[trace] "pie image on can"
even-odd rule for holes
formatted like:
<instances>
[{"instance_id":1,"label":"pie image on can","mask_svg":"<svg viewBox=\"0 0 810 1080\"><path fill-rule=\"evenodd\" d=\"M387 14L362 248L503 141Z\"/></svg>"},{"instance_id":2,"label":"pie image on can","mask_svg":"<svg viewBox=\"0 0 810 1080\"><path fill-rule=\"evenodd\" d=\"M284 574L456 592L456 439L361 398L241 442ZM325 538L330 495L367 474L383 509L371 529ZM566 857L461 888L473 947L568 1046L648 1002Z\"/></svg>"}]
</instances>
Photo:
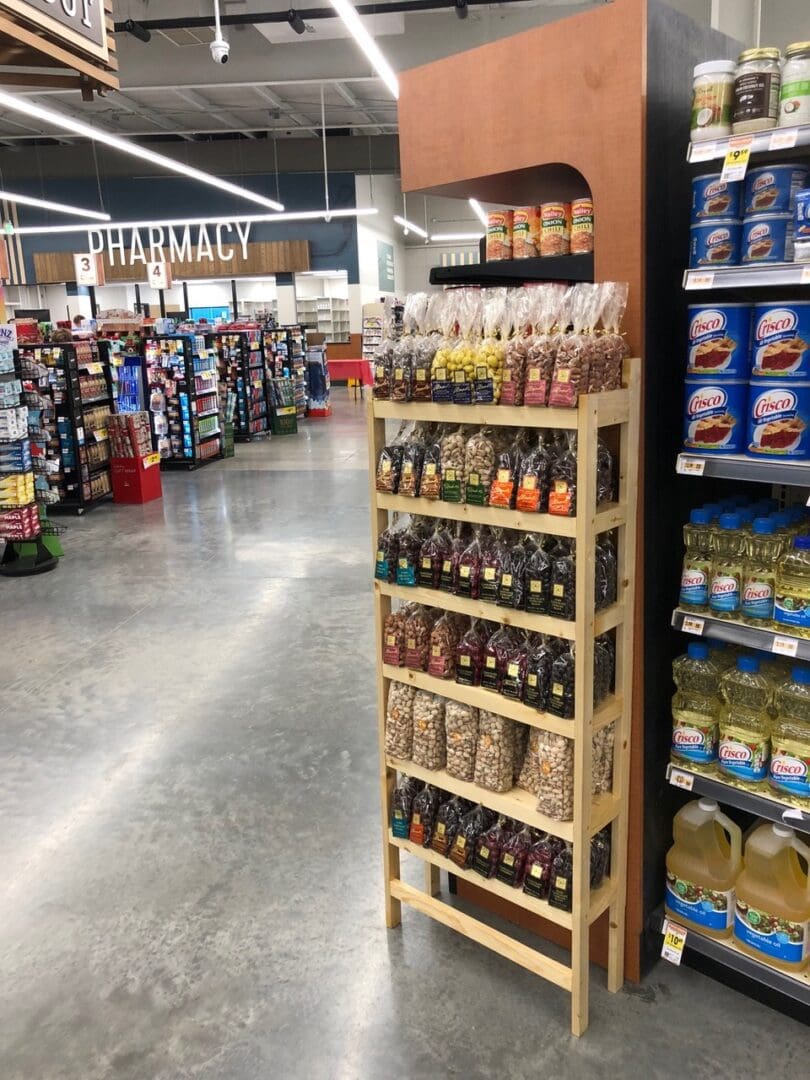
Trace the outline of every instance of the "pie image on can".
<instances>
[{"instance_id":1,"label":"pie image on can","mask_svg":"<svg viewBox=\"0 0 810 1080\"><path fill-rule=\"evenodd\" d=\"M687 373L692 374L709 374L731 378L748 378L750 371L751 304L718 304L714 305L689 305Z\"/></svg>"},{"instance_id":2,"label":"pie image on can","mask_svg":"<svg viewBox=\"0 0 810 1080\"><path fill-rule=\"evenodd\" d=\"M796 192L806 184L808 172L806 166L794 163L767 166L748 170L745 179L742 212L744 216L768 211L781 213L792 211Z\"/></svg>"},{"instance_id":3,"label":"pie image on can","mask_svg":"<svg viewBox=\"0 0 810 1080\"><path fill-rule=\"evenodd\" d=\"M762 358L762 373L784 373L795 369L799 364L809 344L802 339L797 337L782 340L766 346L763 351Z\"/></svg>"},{"instance_id":4,"label":"pie image on can","mask_svg":"<svg viewBox=\"0 0 810 1080\"><path fill-rule=\"evenodd\" d=\"M779 197L779 193L776 187L769 187L756 193L752 199L752 210L757 211L772 209Z\"/></svg>"},{"instance_id":5,"label":"pie image on can","mask_svg":"<svg viewBox=\"0 0 810 1080\"><path fill-rule=\"evenodd\" d=\"M793 261L794 245L794 225L792 213L778 213L766 214L762 213L745 218L742 229L742 260L744 264L753 262L762 263L789 262Z\"/></svg>"},{"instance_id":6,"label":"pie image on can","mask_svg":"<svg viewBox=\"0 0 810 1080\"><path fill-rule=\"evenodd\" d=\"M744 186L742 182L728 182L721 180L721 172L695 176L692 181L692 200L691 219L692 223L708 218L721 218L726 217L736 219L741 217L741 205Z\"/></svg>"},{"instance_id":7,"label":"pie image on can","mask_svg":"<svg viewBox=\"0 0 810 1080\"><path fill-rule=\"evenodd\" d=\"M752 376L756 378L781 377L788 379L799 379L810 378L810 301L771 302L754 305L751 348L753 364Z\"/></svg>"},{"instance_id":8,"label":"pie image on can","mask_svg":"<svg viewBox=\"0 0 810 1080\"><path fill-rule=\"evenodd\" d=\"M736 420L730 413L724 413L717 416L699 420L695 425L693 431L693 441L696 446L717 446L730 440Z\"/></svg>"},{"instance_id":9,"label":"pie image on can","mask_svg":"<svg viewBox=\"0 0 810 1080\"><path fill-rule=\"evenodd\" d=\"M690 269L709 265L714 266L735 265L739 263L740 242L742 230L742 224L739 220L730 218L701 219L690 226Z\"/></svg>"},{"instance_id":10,"label":"pie image on can","mask_svg":"<svg viewBox=\"0 0 810 1080\"><path fill-rule=\"evenodd\" d=\"M787 382L783 379L752 381L750 390L747 452L752 456L770 456L800 460L807 459L810 454L810 437L808 433L810 422L810 380Z\"/></svg>"},{"instance_id":11,"label":"pie image on can","mask_svg":"<svg viewBox=\"0 0 810 1080\"><path fill-rule=\"evenodd\" d=\"M713 381L711 377L689 376L685 381L684 448L691 450L700 450L706 453L741 453L744 445L744 414L748 387L746 380Z\"/></svg>"}]
</instances>

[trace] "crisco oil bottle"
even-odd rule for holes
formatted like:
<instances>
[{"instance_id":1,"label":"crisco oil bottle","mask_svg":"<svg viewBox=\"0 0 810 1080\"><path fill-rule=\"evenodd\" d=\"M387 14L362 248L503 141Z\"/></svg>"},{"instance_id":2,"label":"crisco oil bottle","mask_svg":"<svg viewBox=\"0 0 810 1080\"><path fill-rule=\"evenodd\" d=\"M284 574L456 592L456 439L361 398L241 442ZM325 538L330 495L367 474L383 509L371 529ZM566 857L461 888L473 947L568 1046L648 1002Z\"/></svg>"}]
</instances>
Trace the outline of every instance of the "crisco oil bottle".
<instances>
[{"instance_id":1,"label":"crisco oil bottle","mask_svg":"<svg viewBox=\"0 0 810 1080\"><path fill-rule=\"evenodd\" d=\"M673 667L673 676L677 688L672 700L673 727L671 749L673 757L699 767L711 765L717 757L721 701L719 695L720 669L710 660L708 646L701 641L688 644L687 656Z\"/></svg>"},{"instance_id":2,"label":"crisco oil bottle","mask_svg":"<svg viewBox=\"0 0 810 1080\"><path fill-rule=\"evenodd\" d=\"M683 526L684 541L686 549L683 562L679 602L679 606L687 611L704 612L708 610L709 592L712 564L712 556L711 549L712 539L711 516L706 510L696 509L691 511L689 523Z\"/></svg>"},{"instance_id":3,"label":"crisco oil bottle","mask_svg":"<svg viewBox=\"0 0 810 1080\"><path fill-rule=\"evenodd\" d=\"M770 627L773 621L775 566L781 546L781 539L776 535L774 523L767 517L758 517L753 521L751 534L746 541L747 559L744 564L743 587L741 605L741 618L744 623L762 628Z\"/></svg>"},{"instance_id":4,"label":"crisco oil bottle","mask_svg":"<svg viewBox=\"0 0 810 1080\"><path fill-rule=\"evenodd\" d=\"M707 503L701 508L709 513L711 522L715 525L719 520L720 514L724 512L719 503Z\"/></svg>"},{"instance_id":5,"label":"crisco oil bottle","mask_svg":"<svg viewBox=\"0 0 810 1080\"><path fill-rule=\"evenodd\" d=\"M719 526L714 533L714 558L710 588L709 605L710 611L713 616L724 619L735 619L739 616L742 590L742 565L745 540L745 535L741 530L741 523L739 515L735 513L725 513L720 516Z\"/></svg>"},{"instance_id":6,"label":"crisco oil bottle","mask_svg":"<svg viewBox=\"0 0 810 1080\"><path fill-rule=\"evenodd\" d=\"M734 925L734 940L741 950L761 961L783 970L798 972L806 968L810 954L810 879L806 868L810 857L810 847L798 840L793 830L783 825L763 823L748 836L745 847L743 869L737 880Z\"/></svg>"},{"instance_id":7,"label":"crisco oil bottle","mask_svg":"<svg viewBox=\"0 0 810 1080\"><path fill-rule=\"evenodd\" d=\"M810 638L810 536L795 536L792 547L779 561L776 575L774 608L774 619L778 629L783 629L795 636Z\"/></svg>"},{"instance_id":8,"label":"crisco oil bottle","mask_svg":"<svg viewBox=\"0 0 810 1080\"><path fill-rule=\"evenodd\" d=\"M790 681L779 687L775 694L776 717L771 730L771 759L768 779L772 788L780 794L810 801L810 668L797 666L792 669Z\"/></svg>"},{"instance_id":9,"label":"crisco oil bottle","mask_svg":"<svg viewBox=\"0 0 810 1080\"><path fill-rule=\"evenodd\" d=\"M757 784L767 778L770 749L770 730L771 720L769 712L773 691L772 682L759 671L759 660L750 656L740 656L735 667L724 674L721 680L721 692L724 703L720 716L720 740L718 752L718 768L724 773L744 783Z\"/></svg>"},{"instance_id":10,"label":"crisco oil bottle","mask_svg":"<svg viewBox=\"0 0 810 1080\"><path fill-rule=\"evenodd\" d=\"M707 643L709 650L709 656L713 663L719 668L722 673L736 665L736 654L732 648L726 642L715 639L708 639Z\"/></svg>"},{"instance_id":11,"label":"crisco oil bottle","mask_svg":"<svg viewBox=\"0 0 810 1080\"><path fill-rule=\"evenodd\" d=\"M714 938L726 938L731 936L735 909L735 882L742 867L741 853L742 839L740 828L720 811L717 803L707 798L685 805L676 815L673 822L674 842L666 857L666 885L665 902L666 912L683 925Z\"/></svg>"}]
</instances>

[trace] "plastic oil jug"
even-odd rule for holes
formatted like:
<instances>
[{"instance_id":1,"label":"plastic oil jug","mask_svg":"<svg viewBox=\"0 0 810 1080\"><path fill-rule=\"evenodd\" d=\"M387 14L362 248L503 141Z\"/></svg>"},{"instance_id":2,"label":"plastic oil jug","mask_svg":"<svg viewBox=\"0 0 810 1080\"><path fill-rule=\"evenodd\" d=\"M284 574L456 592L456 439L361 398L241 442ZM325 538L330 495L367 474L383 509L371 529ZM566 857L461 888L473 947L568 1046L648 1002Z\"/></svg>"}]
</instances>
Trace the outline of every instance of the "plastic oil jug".
<instances>
[{"instance_id":1,"label":"plastic oil jug","mask_svg":"<svg viewBox=\"0 0 810 1080\"><path fill-rule=\"evenodd\" d=\"M781 538L776 534L775 525L769 518L760 517L753 519L751 535L747 539L747 558L744 565L743 587L741 605L742 622L765 629L773 624L773 615L776 563L781 547Z\"/></svg>"},{"instance_id":2,"label":"plastic oil jug","mask_svg":"<svg viewBox=\"0 0 810 1080\"><path fill-rule=\"evenodd\" d=\"M671 749L674 758L696 765L708 765L716 761L719 735L719 717L721 705L719 694L720 670L709 658L709 648L704 642L693 642L688 645L687 655L673 665L673 676L677 689L672 701L673 727Z\"/></svg>"},{"instance_id":3,"label":"plastic oil jug","mask_svg":"<svg viewBox=\"0 0 810 1080\"><path fill-rule=\"evenodd\" d=\"M696 509L691 511L689 523L683 526L685 549L678 606L689 611L704 612L708 610L709 592L712 562L712 529L710 513L704 509Z\"/></svg>"},{"instance_id":4,"label":"plastic oil jug","mask_svg":"<svg viewBox=\"0 0 810 1080\"><path fill-rule=\"evenodd\" d=\"M743 951L775 967L794 972L803 970L810 958L808 943L810 936L810 879L806 868L810 859L810 847L798 840L793 830L786 826L764 823L749 835L745 846L744 867L737 881L734 926L734 939Z\"/></svg>"},{"instance_id":5,"label":"plastic oil jug","mask_svg":"<svg viewBox=\"0 0 810 1080\"><path fill-rule=\"evenodd\" d=\"M774 608L774 619L778 629L784 629L791 634L802 637L810 637L810 536L795 536L791 550L780 559L777 569Z\"/></svg>"},{"instance_id":6,"label":"plastic oil jug","mask_svg":"<svg viewBox=\"0 0 810 1080\"><path fill-rule=\"evenodd\" d=\"M714 531L714 544L715 552L710 589L709 606L711 614L716 618L737 619L740 610L742 586L742 566L746 535L742 530L740 516L735 513L723 513L720 517L719 528Z\"/></svg>"},{"instance_id":7,"label":"plastic oil jug","mask_svg":"<svg viewBox=\"0 0 810 1080\"><path fill-rule=\"evenodd\" d=\"M770 734L771 718L769 713L773 692L773 682L760 672L759 660L750 656L742 656L737 659L736 667L727 671L721 679L721 692L724 704L720 717L720 740L718 754L718 768L724 773L740 781L756 784L767 778L770 752Z\"/></svg>"},{"instance_id":8,"label":"plastic oil jug","mask_svg":"<svg viewBox=\"0 0 810 1080\"><path fill-rule=\"evenodd\" d=\"M735 907L735 882L742 867L741 851L742 839L741 829L720 811L717 803L707 798L685 805L676 815L673 822L674 842L666 857L666 912L688 929L694 929L713 938L725 938L731 936Z\"/></svg>"},{"instance_id":9,"label":"plastic oil jug","mask_svg":"<svg viewBox=\"0 0 810 1080\"><path fill-rule=\"evenodd\" d=\"M779 687L775 696L776 718L771 727L771 759L768 779L772 788L781 795L810 800L810 668L797 666L792 669L790 681Z\"/></svg>"}]
</instances>

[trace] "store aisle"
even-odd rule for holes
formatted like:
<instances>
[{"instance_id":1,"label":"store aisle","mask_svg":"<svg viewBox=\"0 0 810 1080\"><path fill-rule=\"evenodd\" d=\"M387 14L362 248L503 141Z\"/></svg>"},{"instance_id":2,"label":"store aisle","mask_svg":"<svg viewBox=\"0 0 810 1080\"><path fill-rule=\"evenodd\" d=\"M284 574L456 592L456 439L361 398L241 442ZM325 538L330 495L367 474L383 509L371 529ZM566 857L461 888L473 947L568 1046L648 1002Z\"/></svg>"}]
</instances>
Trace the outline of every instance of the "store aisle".
<instances>
[{"instance_id":1,"label":"store aisle","mask_svg":"<svg viewBox=\"0 0 810 1080\"><path fill-rule=\"evenodd\" d=\"M661 965L645 985L608 996L597 973L590 1032L577 1044L568 1036L568 995L409 911L402 931L386 932L382 917L364 410L338 389L333 419L306 423L299 438L237 446L237 458L191 473L164 476L164 501L141 508L105 507L69 524L64 563L54 575L0 585L0 821L0 1074L4 1080L208 1080L493 1077L628 1075L785 1075L807 1030L689 971Z\"/></svg>"}]
</instances>

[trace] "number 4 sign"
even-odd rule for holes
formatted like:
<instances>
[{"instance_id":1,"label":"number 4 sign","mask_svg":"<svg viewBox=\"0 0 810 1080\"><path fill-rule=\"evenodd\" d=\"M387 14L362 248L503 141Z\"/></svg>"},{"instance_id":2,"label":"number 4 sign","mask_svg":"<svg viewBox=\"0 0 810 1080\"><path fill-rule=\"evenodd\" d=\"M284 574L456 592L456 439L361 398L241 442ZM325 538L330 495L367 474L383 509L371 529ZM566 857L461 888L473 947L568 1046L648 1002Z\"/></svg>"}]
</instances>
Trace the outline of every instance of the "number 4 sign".
<instances>
[{"instance_id":1,"label":"number 4 sign","mask_svg":"<svg viewBox=\"0 0 810 1080\"><path fill-rule=\"evenodd\" d=\"M171 268L169 263L161 261L147 263L148 284L153 288L160 290L165 290L171 288L172 283Z\"/></svg>"}]
</instances>

